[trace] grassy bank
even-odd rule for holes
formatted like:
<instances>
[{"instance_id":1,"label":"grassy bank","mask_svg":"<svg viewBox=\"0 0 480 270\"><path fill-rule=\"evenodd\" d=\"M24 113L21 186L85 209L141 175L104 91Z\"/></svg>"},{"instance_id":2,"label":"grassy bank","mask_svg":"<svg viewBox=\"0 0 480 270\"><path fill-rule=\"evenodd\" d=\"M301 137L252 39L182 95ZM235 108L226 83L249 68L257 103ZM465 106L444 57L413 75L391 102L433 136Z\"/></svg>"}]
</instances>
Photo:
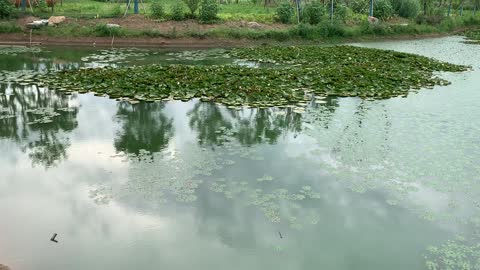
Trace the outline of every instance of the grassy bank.
<instances>
[{"instance_id":1,"label":"grassy bank","mask_svg":"<svg viewBox=\"0 0 480 270\"><path fill-rule=\"evenodd\" d=\"M474 28L480 25L480 17L466 16L447 18L437 25L425 24L420 24L413 22L401 24L396 24L381 22L377 24L371 24L365 22L354 25L348 25L337 22L324 21L317 25L301 24L280 28L253 29L245 27L239 27L226 24L217 24L205 29L194 27L179 30L174 26L158 29L154 28L136 29L125 27L111 29L107 27L105 23L96 23L82 24L74 21L55 27L46 27L33 31L34 35L57 37L112 37L141 38L160 37L172 39L190 37L202 39L213 38L238 39L265 40L287 41L292 40L304 40L317 41L351 39L379 37L412 36L447 33L466 28ZM26 31L14 21L0 22L0 33L20 33Z\"/></svg>"},{"instance_id":2,"label":"grassy bank","mask_svg":"<svg viewBox=\"0 0 480 270\"><path fill-rule=\"evenodd\" d=\"M190 37L202 39L213 38L240 39L265 40L287 41L292 40L305 40L350 39L376 37L415 36L433 34L450 33L456 30L467 28L474 28L480 24L480 18L474 17L458 18L445 19L440 25L431 25L411 23L407 25L403 24L395 24L381 23L377 25L373 25L366 23L350 26L342 24L333 24L329 22L324 22L317 25L301 24L288 27L281 29L253 29L238 27L233 27L221 24L206 30L195 29L179 30L171 26L169 30L151 29L141 29L117 28L111 29L107 28L105 24L101 23L93 25L82 25L74 22L62 25L58 27L47 27L33 31L33 35L38 35L61 38L76 37L107 37L111 36L120 37L139 38L160 37L172 39L179 38ZM0 22L0 33L21 33L25 30L14 22Z\"/></svg>"}]
</instances>

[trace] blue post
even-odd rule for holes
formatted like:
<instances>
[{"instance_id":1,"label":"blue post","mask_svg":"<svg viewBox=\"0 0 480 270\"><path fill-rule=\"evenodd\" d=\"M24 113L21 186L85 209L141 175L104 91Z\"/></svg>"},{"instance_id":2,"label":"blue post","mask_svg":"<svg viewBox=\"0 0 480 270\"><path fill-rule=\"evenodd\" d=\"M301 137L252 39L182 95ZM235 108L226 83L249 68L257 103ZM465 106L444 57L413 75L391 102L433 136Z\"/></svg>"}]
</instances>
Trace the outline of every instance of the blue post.
<instances>
[{"instance_id":1,"label":"blue post","mask_svg":"<svg viewBox=\"0 0 480 270\"><path fill-rule=\"evenodd\" d=\"M22 0L21 2L21 6L22 12L25 12L26 8L26 0Z\"/></svg>"},{"instance_id":2,"label":"blue post","mask_svg":"<svg viewBox=\"0 0 480 270\"><path fill-rule=\"evenodd\" d=\"M138 0L134 0L134 14L138 14L139 13Z\"/></svg>"},{"instance_id":3,"label":"blue post","mask_svg":"<svg viewBox=\"0 0 480 270\"><path fill-rule=\"evenodd\" d=\"M374 5L374 0L370 0L370 5L369 16L373 17Z\"/></svg>"}]
</instances>

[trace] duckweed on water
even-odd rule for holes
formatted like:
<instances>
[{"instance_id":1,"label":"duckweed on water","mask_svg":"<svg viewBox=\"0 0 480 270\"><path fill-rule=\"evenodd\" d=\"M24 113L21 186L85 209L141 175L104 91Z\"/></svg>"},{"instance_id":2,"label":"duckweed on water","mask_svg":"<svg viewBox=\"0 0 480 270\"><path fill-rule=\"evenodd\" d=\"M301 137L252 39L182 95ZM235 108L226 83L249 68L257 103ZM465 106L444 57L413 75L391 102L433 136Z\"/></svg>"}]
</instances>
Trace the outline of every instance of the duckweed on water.
<instances>
[{"instance_id":1,"label":"duckweed on water","mask_svg":"<svg viewBox=\"0 0 480 270\"><path fill-rule=\"evenodd\" d=\"M462 237L457 237L457 239L449 241L439 247L429 247L428 249L429 255L426 256L426 265L429 270L445 270L449 269L462 270L473 270L480 269L480 243L476 241L476 243L469 241Z\"/></svg>"},{"instance_id":2,"label":"duckweed on water","mask_svg":"<svg viewBox=\"0 0 480 270\"><path fill-rule=\"evenodd\" d=\"M91 91L101 94L106 94L113 98L125 97L136 100L155 101L170 98L185 100L200 98L205 101L211 100L233 106L248 105L255 107L268 107L292 104L301 104L310 99L306 93L312 93L323 96L331 95L338 96L352 96L382 98L407 95L411 88L418 89L424 87L448 84L445 80L433 76L433 72L448 71L453 72L466 71L467 67L445 63L420 56L398 52L347 46L335 47L263 47L248 49L236 49L230 52L231 56L251 60L278 63L280 66L254 68L235 65L213 66L163 65L149 65L137 67L127 67L115 68L109 67L62 71L39 77L41 83L59 91ZM304 113L299 108L298 113Z\"/></svg>"},{"instance_id":3,"label":"duckweed on water","mask_svg":"<svg viewBox=\"0 0 480 270\"><path fill-rule=\"evenodd\" d=\"M111 49L109 50L101 50L100 52L88 55L80 59L84 62L94 62L106 64L111 63L122 63L128 62L127 59L132 58L146 57L150 54L149 51L144 49ZM152 52L151 54L157 54L157 52Z\"/></svg>"},{"instance_id":4,"label":"duckweed on water","mask_svg":"<svg viewBox=\"0 0 480 270\"><path fill-rule=\"evenodd\" d=\"M13 46L0 46L0 55L10 55L14 56L18 54L25 53L37 53L41 52L41 48L37 47L33 47Z\"/></svg>"}]
</instances>

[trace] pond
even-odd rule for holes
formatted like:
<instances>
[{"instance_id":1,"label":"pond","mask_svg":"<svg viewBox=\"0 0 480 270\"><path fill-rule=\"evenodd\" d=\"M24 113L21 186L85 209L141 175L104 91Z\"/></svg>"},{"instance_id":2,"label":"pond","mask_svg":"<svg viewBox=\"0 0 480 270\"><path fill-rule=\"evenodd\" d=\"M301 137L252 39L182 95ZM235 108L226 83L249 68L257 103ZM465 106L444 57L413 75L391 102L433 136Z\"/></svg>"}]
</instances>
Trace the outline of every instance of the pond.
<instances>
[{"instance_id":1,"label":"pond","mask_svg":"<svg viewBox=\"0 0 480 270\"><path fill-rule=\"evenodd\" d=\"M107 269L321 269L337 270L358 269L380 270L463 269L480 269L480 57L478 45L463 43L461 36L426 40L361 43L351 45L414 53L453 63L472 66L472 71L440 74L452 84L418 91L407 96L378 100L367 100L354 97L328 97L310 102L303 112L291 108L231 108L215 103L194 100L129 103L87 93L62 94L24 82L14 83L15 77L56 69L108 66L141 65L155 63L213 64L233 63L254 67L259 64L225 57L222 50L195 51L74 49L68 48L14 49L0 55L0 264L6 264L14 270ZM58 243L49 240L55 232Z\"/></svg>"}]
</instances>

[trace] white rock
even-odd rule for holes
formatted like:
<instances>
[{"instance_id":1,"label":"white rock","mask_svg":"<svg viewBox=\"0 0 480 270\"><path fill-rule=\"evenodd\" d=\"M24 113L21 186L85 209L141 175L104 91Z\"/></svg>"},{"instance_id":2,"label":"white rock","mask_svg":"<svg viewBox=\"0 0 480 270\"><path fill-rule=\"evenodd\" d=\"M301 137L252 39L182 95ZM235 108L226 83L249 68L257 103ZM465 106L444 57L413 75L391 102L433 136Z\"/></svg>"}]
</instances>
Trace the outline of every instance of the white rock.
<instances>
[{"instance_id":1,"label":"white rock","mask_svg":"<svg viewBox=\"0 0 480 270\"><path fill-rule=\"evenodd\" d=\"M371 24L377 24L379 22L378 18L371 16L370 17L369 15L368 20Z\"/></svg>"},{"instance_id":2,"label":"white rock","mask_svg":"<svg viewBox=\"0 0 480 270\"><path fill-rule=\"evenodd\" d=\"M259 23L255 22L248 22L247 25L247 27L255 29L257 29L261 28L261 25Z\"/></svg>"},{"instance_id":3,"label":"white rock","mask_svg":"<svg viewBox=\"0 0 480 270\"><path fill-rule=\"evenodd\" d=\"M105 25L107 26L105 27L110 28L118 28L121 26L117 24L109 24L111 23Z\"/></svg>"}]
</instances>

